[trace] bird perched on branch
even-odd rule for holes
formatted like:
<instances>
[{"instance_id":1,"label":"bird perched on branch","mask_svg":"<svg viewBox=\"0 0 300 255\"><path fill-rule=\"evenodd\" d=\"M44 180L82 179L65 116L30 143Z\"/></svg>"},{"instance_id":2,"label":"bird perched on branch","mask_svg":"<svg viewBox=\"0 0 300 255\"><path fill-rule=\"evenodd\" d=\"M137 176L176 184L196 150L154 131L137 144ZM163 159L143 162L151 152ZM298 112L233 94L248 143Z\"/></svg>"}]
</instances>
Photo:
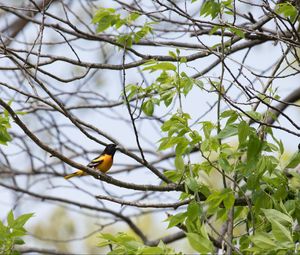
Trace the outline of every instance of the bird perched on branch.
<instances>
[{"instance_id":1,"label":"bird perched on branch","mask_svg":"<svg viewBox=\"0 0 300 255\"><path fill-rule=\"evenodd\" d=\"M97 157L92 160L87 166L87 167L94 168L97 170L99 170L104 173L108 171L111 167L113 163L113 158L115 153L117 149L117 146L114 144L108 144L100 156ZM65 179L68 179L77 176L83 176L87 175L87 173L81 170L77 170L77 171L71 174L64 176Z\"/></svg>"}]
</instances>

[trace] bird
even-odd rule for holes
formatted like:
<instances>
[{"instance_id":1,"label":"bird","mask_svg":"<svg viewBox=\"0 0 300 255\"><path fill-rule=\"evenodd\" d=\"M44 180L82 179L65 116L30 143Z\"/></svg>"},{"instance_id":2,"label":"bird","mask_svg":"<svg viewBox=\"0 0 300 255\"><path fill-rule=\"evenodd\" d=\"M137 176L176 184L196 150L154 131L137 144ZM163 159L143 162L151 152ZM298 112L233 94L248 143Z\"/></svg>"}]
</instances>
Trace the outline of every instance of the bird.
<instances>
[{"instance_id":1,"label":"bird","mask_svg":"<svg viewBox=\"0 0 300 255\"><path fill-rule=\"evenodd\" d=\"M101 155L93 159L87 166L87 167L94 168L101 171L102 173L106 173L111 167L113 163L113 158L115 153L117 149L117 145L115 144L108 144L104 150L101 154ZM83 176L88 175L87 173L81 170L77 170L77 171L71 174L64 176L65 179L69 179L76 176Z\"/></svg>"}]
</instances>

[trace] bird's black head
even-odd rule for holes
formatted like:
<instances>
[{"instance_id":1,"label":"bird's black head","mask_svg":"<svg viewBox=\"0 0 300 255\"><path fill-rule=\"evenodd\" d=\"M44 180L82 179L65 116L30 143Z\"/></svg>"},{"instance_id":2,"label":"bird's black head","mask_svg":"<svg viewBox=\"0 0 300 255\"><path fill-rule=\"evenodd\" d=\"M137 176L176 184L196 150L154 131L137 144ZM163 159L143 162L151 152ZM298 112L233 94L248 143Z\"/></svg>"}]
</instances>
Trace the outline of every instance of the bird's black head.
<instances>
[{"instance_id":1,"label":"bird's black head","mask_svg":"<svg viewBox=\"0 0 300 255\"><path fill-rule=\"evenodd\" d=\"M106 154L114 156L114 153L115 155L117 145L115 144L111 144L107 145L103 152L103 154Z\"/></svg>"}]
</instances>

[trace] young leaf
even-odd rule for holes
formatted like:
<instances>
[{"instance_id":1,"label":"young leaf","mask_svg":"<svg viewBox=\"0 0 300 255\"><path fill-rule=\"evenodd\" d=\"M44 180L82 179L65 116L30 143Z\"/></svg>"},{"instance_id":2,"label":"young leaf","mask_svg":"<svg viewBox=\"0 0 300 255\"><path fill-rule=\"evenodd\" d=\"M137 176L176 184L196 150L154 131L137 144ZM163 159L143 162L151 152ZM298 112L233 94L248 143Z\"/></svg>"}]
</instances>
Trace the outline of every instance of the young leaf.
<instances>
[{"instance_id":1,"label":"young leaf","mask_svg":"<svg viewBox=\"0 0 300 255\"><path fill-rule=\"evenodd\" d=\"M210 240L203 237L199 234L195 233L187 233L188 240L190 244L195 250L201 254L207 254L212 252L213 250L213 246Z\"/></svg>"},{"instance_id":2,"label":"young leaf","mask_svg":"<svg viewBox=\"0 0 300 255\"><path fill-rule=\"evenodd\" d=\"M247 160L249 163L257 160L262 148L262 142L256 135L252 135L252 133L249 137L248 145L247 156Z\"/></svg>"},{"instance_id":3,"label":"young leaf","mask_svg":"<svg viewBox=\"0 0 300 255\"><path fill-rule=\"evenodd\" d=\"M172 71L176 71L176 69L177 69L175 65L169 62L159 62L161 63L157 63L150 65L146 66L143 70L150 70L152 72L159 70L167 71L168 70Z\"/></svg>"},{"instance_id":4,"label":"young leaf","mask_svg":"<svg viewBox=\"0 0 300 255\"><path fill-rule=\"evenodd\" d=\"M140 249L139 248L138 253L140 255L157 255L164 254L164 250L162 248L158 247L144 247Z\"/></svg>"},{"instance_id":5,"label":"young leaf","mask_svg":"<svg viewBox=\"0 0 300 255\"><path fill-rule=\"evenodd\" d=\"M283 2L285 3L281 3L277 4L275 9L276 13L281 14L287 18L289 18L293 23L296 19L297 15L298 12L296 7L294 6L289 2Z\"/></svg>"},{"instance_id":6,"label":"young leaf","mask_svg":"<svg viewBox=\"0 0 300 255\"><path fill-rule=\"evenodd\" d=\"M178 171L183 172L185 167L184 161L182 157L183 156L176 156L175 161L175 166Z\"/></svg>"},{"instance_id":7,"label":"young leaf","mask_svg":"<svg viewBox=\"0 0 300 255\"><path fill-rule=\"evenodd\" d=\"M269 221L271 222L272 228L272 232L276 240L281 243L289 242L292 243L293 241L291 234L288 228L283 225L277 221L273 220Z\"/></svg>"},{"instance_id":8,"label":"young leaf","mask_svg":"<svg viewBox=\"0 0 300 255\"><path fill-rule=\"evenodd\" d=\"M12 209L8 214L7 219L8 227L12 227L14 223L14 217Z\"/></svg>"},{"instance_id":9,"label":"young leaf","mask_svg":"<svg viewBox=\"0 0 300 255\"><path fill-rule=\"evenodd\" d=\"M144 113L148 116L152 116L154 111L154 105L152 100L151 99L147 101L142 104L142 109Z\"/></svg>"},{"instance_id":10,"label":"young leaf","mask_svg":"<svg viewBox=\"0 0 300 255\"><path fill-rule=\"evenodd\" d=\"M10 123L9 122L9 116L7 112L5 110L3 116L0 113L0 144L7 145L7 142L11 141L12 139L10 135L7 130L7 129L11 127Z\"/></svg>"},{"instance_id":11,"label":"young leaf","mask_svg":"<svg viewBox=\"0 0 300 255\"><path fill-rule=\"evenodd\" d=\"M16 245L21 245L25 244L24 240L23 240L20 238L15 238L14 243Z\"/></svg>"},{"instance_id":12,"label":"young leaf","mask_svg":"<svg viewBox=\"0 0 300 255\"><path fill-rule=\"evenodd\" d=\"M244 143L245 141L246 143L246 140L249 134L250 130L249 131L249 126L246 121L241 121L239 125L238 126L238 133L239 143L240 145Z\"/></svg>"},{"instance_id":13,"label":"young leaf","mask_svg":"<svg viewBox=\"0 0 300 255\"><path fill-rule=\"evenodd\" d=\"M251 241L255 244L254 245L262 249L263 250L271 250L277 247L277 245L272 239L270 235L266 233L258 233L251 237Z\"/></svg>"},{"instance_id":14,"label":"young leaf","mask_svg":"<svg viewBox=\"0 0 300 255\"><path fill-rule=\"evenodd\" d=\"M189 140L184 137L181 138L184 138L179 141L181 142L178 142L178 143L175 150L177 156L178 155L183 155L186 151L189 144Z\"/></svg>"},{"instance_id":15,"label":"young leaf","mask_svg":"<svg viewBox=\"0 0 300 255\"><path fill-rule=\"evenodd\" d=\"M191 177L188 177L185 181L185 183L190 190L194 192L197 192L199 188L199 185L195 178Z\"/></svg>"},{"instance_id":16,"label":"young leaf","mask_svg":"<svg viewBox=\"0 0 300 255\"><path fill-rule=\"evenodd\" d=\"M190 203L187 208L187 215L189 220L192 221L196 220L200 216L202 212L202 208L201 207L199 203L198 205L198 203L194 201Z\"/></svg>"},{"instance_id":17,"label":"young leaf","mask_svg":"<svg viewBox=\"0 0 300 255\"><path fill-rule=\"evenodd\" d=\"M237 127L235 124L231 124L227 125L223 130L221 130L217 136L217 138L222 139L223 139L237 135L238 132Z\"/></svg>"},{"instance_id":18,"label":"young leaf","mask_svg":"<svg viewBox=\"0 0 300 255\"><path fill-rule=\"evenodd\" d=\"M293 220L292 217L277 210L273 209L262 209L266 217L269 221L277 221L283 224L292 224Z\"/></svg>"},{"instance_id":19,"label":"young leaf","mask_svg":"<svg viewBox=\"0 0 300 255\"><path fill-rule=\"evenodd\" d=\"M216 18L219 13L220 13L221 9L221 4L216 1L212 0L208 0L204 2L200 11L200 15L203 16L209 16L209 14L212 18L212 19Z\"/></svg>"},{"instance_id":20,"label":"young leaf","mask_svg":"<svg viewBox=\"0 0 300 255\"><path fill-rule=\"evenodd\" d=\"M240 29L238 29L234 27L230 27L229 30L236 35L242 38L245 38L245 32Z\"/></svg>"},{"instance_id":21,"label":"young leaf","mask_svg":"<svg viewBox=\"0 0 300 255\"><path fill-rule=\"evenodd\" d=\"M300 152L296 152L291 158L287 165L286 164L285 168L294 168L298 166L300 162Z\"/></svg>"},{"instance_id":22,"label":"young leaf","mask_svg":"<svg viewBox=\"0 0 300 255\"><path fill-rule=\"evenodd\" d=\"M168 228L170 228L178 225L184 222L185 218L187 217L187 213L186 212L184 213L179 213L175 215L169 217L168 219L169 223Z\"/></svg>"},{"instance_id":23,"label":"young leaf","mask_svg":"<svg viewBox=\"0 0 300 255\"><path fill-rule=\"evenodd\" d=\"M15 221L14 226L17 228L23 227L26 222L34 215L34 213L30 213L28 214L24 214L18 217Z\"/></svg>"},{"instance_id":24,"label":"young leaf","mask_svg":"<svg viewBox=\"0 0 300 255\"><path fill-rule=\"evenodd\" d=\"M234 195L232 191L228 191L230 192L226 192L226 196L223 200L224 205L227 211L230 209L231 209L234 204L235 199Z\"/></svg>"}]
</instances>

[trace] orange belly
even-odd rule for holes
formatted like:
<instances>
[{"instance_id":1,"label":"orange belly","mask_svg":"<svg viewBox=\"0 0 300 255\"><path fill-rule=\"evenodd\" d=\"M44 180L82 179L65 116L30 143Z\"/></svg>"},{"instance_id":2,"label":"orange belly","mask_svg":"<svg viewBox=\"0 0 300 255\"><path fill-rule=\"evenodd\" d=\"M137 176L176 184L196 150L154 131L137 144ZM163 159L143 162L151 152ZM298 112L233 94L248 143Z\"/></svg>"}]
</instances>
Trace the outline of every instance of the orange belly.
<instances>
[{"instance_id":1,"label":"orange belly","mask_svg":"<svg viewBox=\"0 0 300 255\"><path fill-rule=\"evenodd\" d=\"M111 167L113 162L113 159L111 155L105 155L101 157L103 158L103 162L96 167L96 169L97 169L104 173L108 171Z\"/></svg>"}]
</instances>

